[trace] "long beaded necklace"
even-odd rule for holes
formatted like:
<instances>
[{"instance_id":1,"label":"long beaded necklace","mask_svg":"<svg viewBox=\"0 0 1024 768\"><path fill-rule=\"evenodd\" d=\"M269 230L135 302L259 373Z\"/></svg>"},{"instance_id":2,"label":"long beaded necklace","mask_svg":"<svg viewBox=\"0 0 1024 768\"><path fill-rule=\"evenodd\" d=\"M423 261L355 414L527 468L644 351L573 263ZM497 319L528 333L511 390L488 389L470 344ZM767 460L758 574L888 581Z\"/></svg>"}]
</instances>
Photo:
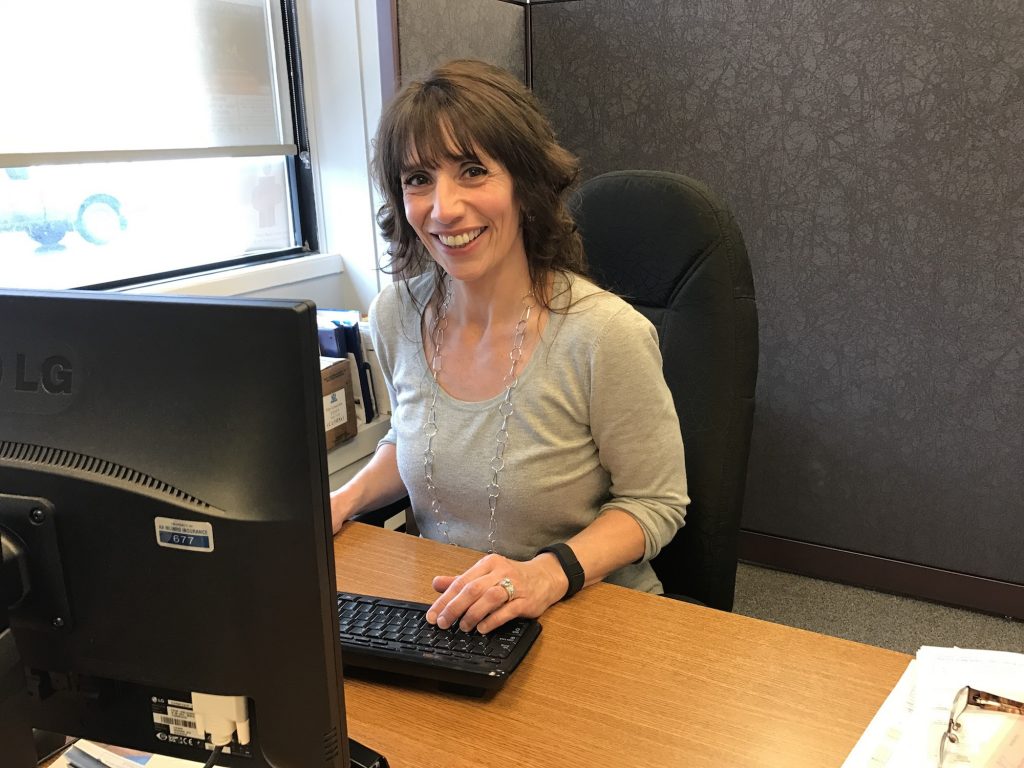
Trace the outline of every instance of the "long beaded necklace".
<instances>
[{"instance_id":1,"label":"long beaded necklace","mask_svg":"<svg viewBox=\"0 0 1024 768\"><path fill-rule=\"evenodd\" d=\"M497 409L501 422L495 436L495 454L490 463L491 479L487 486L489 519L488 543L490 552L496 552L496 509L500 493L499 476L505 465L504 453L508 442L507 420L513 415L512 394L518 384L517 366L523 355L523 345L531 313L534 306L532 302L525 306L523 313L514 330L512 347L509 355L510 367L503 380L504 396ZM438 432L436 417L436 403L439 386L438 376L442 368L442 355L441 350L447 325L447 315L453 296L450 279L431 328L430 337L434 347L430 364L432 387L427 417L422 428L427 441L424 453L424 477L430 498L431 513L446 543L451 544L448 525L439 499L433 475L434 461L433 441Z\"/></svg>"}]
</instances>

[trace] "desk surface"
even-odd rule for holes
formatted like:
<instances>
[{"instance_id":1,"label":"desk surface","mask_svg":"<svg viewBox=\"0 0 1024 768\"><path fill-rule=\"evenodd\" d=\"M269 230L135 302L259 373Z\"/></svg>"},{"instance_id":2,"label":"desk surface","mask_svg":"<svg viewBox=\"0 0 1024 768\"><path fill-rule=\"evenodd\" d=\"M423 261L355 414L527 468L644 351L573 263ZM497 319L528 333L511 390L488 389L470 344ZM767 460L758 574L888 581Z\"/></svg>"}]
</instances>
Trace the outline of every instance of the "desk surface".
<instances>
[{"instance_id":1,"label":"desk surface","mask_svg":"<svg viewBox=\"0 0 1024 768\"><path fill-rule=\"evenodd\" d=\"M838 768L908 664L907 655L599 583L542 616L543 631L535 646L501 691L489 699L475 700L425 689L349 678L344 685L349 735L386 755L393 768L477 768L484 766L558 766L562 768L614 766ZM339 589L428 602L432 601L431 576L462 571L478 557L477 553L351 522L334 539Z\"/></svg>"}]
</instances>

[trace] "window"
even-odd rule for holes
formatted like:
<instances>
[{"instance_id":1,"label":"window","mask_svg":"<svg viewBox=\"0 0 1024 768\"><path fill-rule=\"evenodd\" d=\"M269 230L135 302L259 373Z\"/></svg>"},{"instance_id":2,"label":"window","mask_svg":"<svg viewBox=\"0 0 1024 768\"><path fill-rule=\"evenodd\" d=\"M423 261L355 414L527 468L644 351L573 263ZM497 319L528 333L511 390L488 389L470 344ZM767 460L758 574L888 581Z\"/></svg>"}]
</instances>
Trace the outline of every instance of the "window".
<instances>
[{"instance_id":1,"label":"window","mask_svg":"<svg viewBox=\"0 0 1024 768\"><path fill-rule=\"evenodd\" d=\"M25 77L6 77L0 87L0 101L9 117L0 127L0 286L29 288L97 287L298 253L316 245L307 169L296 157L304 142L303 125L293 126L293 115L302 115L293 1L267 0L95 0L35 0L8 8L4 27L19 33L6 35L0 54L2 71L32 73Z\"/></svg>"}]
</instances>

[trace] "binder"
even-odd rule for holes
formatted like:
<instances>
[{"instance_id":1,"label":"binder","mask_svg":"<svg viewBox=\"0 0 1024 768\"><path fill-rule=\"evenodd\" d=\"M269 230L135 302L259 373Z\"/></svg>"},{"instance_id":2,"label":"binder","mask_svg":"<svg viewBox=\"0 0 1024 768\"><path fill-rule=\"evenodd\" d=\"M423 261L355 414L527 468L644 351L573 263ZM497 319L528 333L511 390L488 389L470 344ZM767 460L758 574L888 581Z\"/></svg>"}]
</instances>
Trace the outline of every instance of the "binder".
<instances>
[{"instance_id":1,"label":"binder","mask_svg":"<svg viewBox=\"0 0 1024 768\"><path fill-rule=\"evenodd\" d=\"M355 310L318 310L318 338L322 355L329 357L342 357L351 356L356 374L366 423L372 421L378 413L377 400L375 394L371 368L364 355L359 327L360 313Z\"/></svg>"}]
</instances>

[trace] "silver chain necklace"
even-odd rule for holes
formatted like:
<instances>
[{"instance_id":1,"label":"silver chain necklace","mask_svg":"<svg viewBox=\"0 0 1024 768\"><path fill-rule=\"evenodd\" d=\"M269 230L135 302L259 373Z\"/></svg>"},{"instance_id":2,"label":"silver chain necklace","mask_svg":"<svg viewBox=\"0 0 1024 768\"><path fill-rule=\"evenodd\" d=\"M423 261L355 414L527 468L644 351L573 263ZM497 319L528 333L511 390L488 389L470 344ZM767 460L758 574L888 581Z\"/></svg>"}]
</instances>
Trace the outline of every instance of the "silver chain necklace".
<instances>
[{"instance_id":1,"label":"silver chain necklace","mask_svg":"<svg viewBox=\"0 0 1024 768\"><path fill-rule=\"evenodd\" d=\"M496 552L496 509L500 493L499 476L505 465L504 454L508 441L507 423L514 410L512 403L512 394L518 383L517 367L523 353L522 349L529 320L534 304L528 303L514 329L512 349L509 354L510 367L503 380L505 389L502 401L497 408L501 421L495 436L495 454L490 463L491 479L487 486L489 519L488 543L490 552ZM451 544L448 525L441 506L433 476L434 453L433 441L438 432L436 417L436 403L439 386L438 376L442 368L442 357L441 350L447 323L447 314L453 297L450 280L432 325L430 337L434 347L430 368L433 381L428 414L423 426L423 433L426 438L426 446L424 452L424 477L431 502L431 512L446 543Z\"/></svg>"}]
</instances>

